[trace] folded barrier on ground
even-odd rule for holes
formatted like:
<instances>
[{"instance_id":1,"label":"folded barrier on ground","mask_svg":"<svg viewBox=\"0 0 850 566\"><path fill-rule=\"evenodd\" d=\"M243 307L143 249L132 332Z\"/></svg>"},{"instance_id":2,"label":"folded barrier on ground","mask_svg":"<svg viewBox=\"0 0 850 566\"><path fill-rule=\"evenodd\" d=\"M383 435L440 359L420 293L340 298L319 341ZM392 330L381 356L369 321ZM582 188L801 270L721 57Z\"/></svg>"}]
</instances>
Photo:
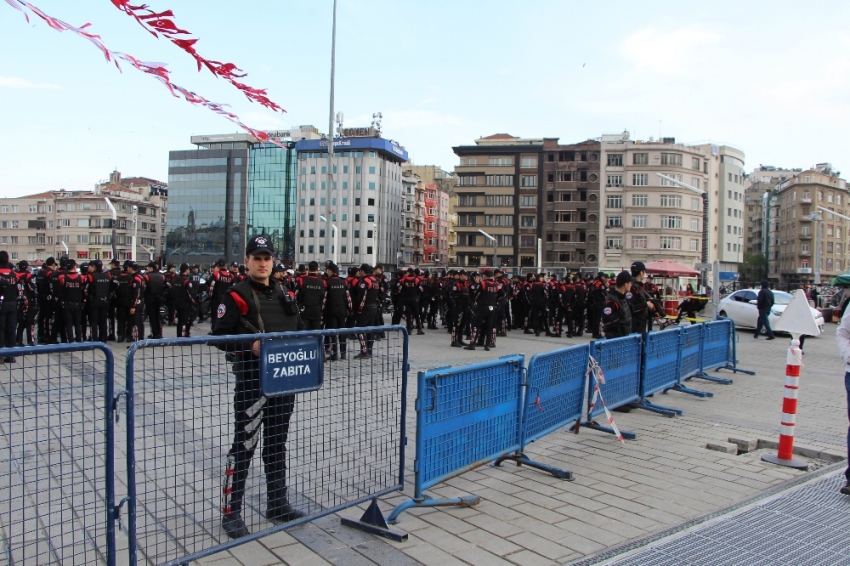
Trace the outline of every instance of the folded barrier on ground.
<instances>
[{"instance_id":1,"label":"folded barrier on ground","mask_svg":"<svg viewBox=\"0 0 850 566\"><path fill-rule=\"evenodd\" d=\"M590 345L590 355L596 360L603 372L605 383L599 386L609 411L640 400L640 387L642 344L642 335L632 334L628 336L612 339L594 340ZM587 418L582 426L613 434L613 429L601 425L593 419L605 411L601 404L591 407L592 397L587 395ZM621 431L623 437L629 439L637 438L633 432Z\"/></svg>"},{"instance_id":2,"label":"folded barrier on ground","mask_svg":"<svg viewBox=\"0 0 850 566\"><path fill-rule=\"evenodd\" d=\"M114 365L112 351L103 343L86 343L0 349L0 359L16 358L13 363L3 362L0 367L0 500L0 562L7 564L115 564L113 409Z\"/></svg>"},{"instance_id":3,"label":"folded barrier on ground","mask_svg":"<svg viewBox=\"0 0 850 566\"><path fill-rule=\"evenodd\" d=\"M141 341L129 347L126 364L129 546L130 563L181 564L371 500L375 514L377 497L403 489L408 337L402 326L239 336L222 336ZM240 510L251 535L231 541L221 528L222 512ZM345 353L344 359L324 362L324 344ZM285 502L306 514L295 520L279 514ZM362 345L374 340L371 357L355 358ZM254 340L261 340L260 357L251 352ZM371 526L386 526L379 510Z\"/></svg>"},{"instance_id":4,"label":"folded barrier on ground","mask_svg":"<svg viewBox=\"0 0 850 566\"><path fill-rule=\"evenodd\" d=\"M388 523L395 523L402 512L413 507L449 506L453 505L472 506L481 500L475 495L444 499L433 499L423 493L431 486L469 470L517 451L520 447L519 436L522 411L524 355L502 356L497 360L457 368L445 367L418 372L416 405L417 417L414 497L396 507L388 518Z\"/></svg>"},{"instance_id":5,"label":"folded barrier on ground","mask_svg":"<svg viewBox=\"0 0 850 566\"><path fill-rule=\"evenodd\" d=\"M519 448L516 453L496 460L496 466L507 460L513 460L520 465L527 465L550 473L558 478L572 480L574 475L569 471L556 468L531 460L523 453L526 445L560 428L580 422L583 410L590 346L586 344L556 350L551 352L536 354L529 362L525 380L525 400L523 409Z\"/></svg>"}]
</instances>

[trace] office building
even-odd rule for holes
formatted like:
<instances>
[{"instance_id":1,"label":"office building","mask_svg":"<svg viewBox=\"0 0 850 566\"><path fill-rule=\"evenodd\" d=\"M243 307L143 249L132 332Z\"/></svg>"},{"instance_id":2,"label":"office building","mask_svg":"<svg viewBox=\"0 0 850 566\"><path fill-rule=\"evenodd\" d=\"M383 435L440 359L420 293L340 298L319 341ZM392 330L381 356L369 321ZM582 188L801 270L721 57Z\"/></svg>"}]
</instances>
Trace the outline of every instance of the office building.
<instances>
[{"instance_id":1,"label":"office building","mask_svg":"<svg viewBox=\"0 0 850 566\"><path fill-rule=\"evenodd\" d=\"M328 140L305 140L295 143L298 154L298 174L296 260L301 263L313 260L323 261L335 256L332 227L337 226L339 247L336 256L341 266L358 265L362 263L396 264L401 247L402 225L402 164L408 159L407 151L394 141L381 138L373 129L346 129L346 133L366 133L363 137L334 138L334 157L330 169L331 179L329 183Z\"/></svg>"},{"instance_id":2,"label":"office building","mask_svg":"<svg viewBox=\"0 0 850 566\"><path fill-rule=\"evenodd\" d=\"M122 179L119 171L113 171L108 180L96 184L94 191L49 191L24 197L0 199L0 249L8 251L12 261L28 260L32 265L39 265L48 257L60 257L65 255L80 262L97 259L105 262L115 257L122 261L132 259L142 262L161 259L164 254L164 228L167 215L168 188L165 184L149 178L137 177ZM116 218L115 222L106 199L115 209ZM135 236L136 258L132 254Z\"/></svg>"},{"instance_id":3,"label":"office building","mask_svg":"<svg viewBox=\"0 0 850 566\"><path fill-rule=\"evenodd\" d=\"M191 143L197 147L193 150L170 151L169 156L169 181L171 189L171 210L168 218L167 249L169 261L176 264L184 262L207 265L222 257L229 261L243 261L246 242L255 235L264 234L272 239L279 260L293 261L295 241L295 209L297 164L296 141L320 138L317 130L310 125L289 130L268 133L286 147L260 142L250 134L235 134L192 136Z\"/></svg>"}]
</instances>

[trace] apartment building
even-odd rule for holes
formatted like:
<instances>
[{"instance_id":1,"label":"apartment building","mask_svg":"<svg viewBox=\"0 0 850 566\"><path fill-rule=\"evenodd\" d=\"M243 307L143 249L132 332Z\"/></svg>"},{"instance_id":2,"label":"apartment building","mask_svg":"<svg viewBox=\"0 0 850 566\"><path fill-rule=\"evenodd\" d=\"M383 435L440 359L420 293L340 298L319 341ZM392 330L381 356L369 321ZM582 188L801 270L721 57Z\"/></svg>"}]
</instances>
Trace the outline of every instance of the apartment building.
<instances>
[{"instance_id":1,"label":"apartment building","mask_svg":"<svg viewBox=\"0 0 850 566\"><path fill-rule=\"evenodd\" d=\"M424 252L423 248L424 228L424 184L417 174L405 170L402 174L402 202L400 256L398 260L398 264L413 264L420 263Z\"/></svg>"},{"instance_id":2,"label":"apartment building","mask_svg":"<svg viewBox=\"0 0 850 566\"><path fill-rule=\"evenodd\" d=\"M539 207L539 181L543 176L543 139L526 139L504 134L496 134L475 140L475 145L453 147L460 161L454 170L458 180L454 190L457 197L454 212L457 216L455 231L456 243L453 247L457 265L465 267L492 265L494 256L498 267L517 267L532 268L538 265L537 242L542 234Z\"/></svg>"},{"instance_id":3,"label":"apartment building","mask_svg":"<svg viewBox=\"0 0 850 566\"><path fill-rule=\"evenodd\" d=\"M600 155L602 183L600 187L601 217L605 244L599 248L599 265L605 271L627 270L633 261L648 262L668 258L690 267L708 260L713 231L706 223L710 221L703 194L709 186L709 159L701 149L676 143L675 138L664 138L658 141L631 140L629 133L602 136ZM709 206L720 209L709 196ZM735 214L743 216L740 206ZM667 179L675 179L680 185Z\"/></svg>"},{"instance_id":4,"label":"apartment building","mask_svg":"<svg viewBox=\"0 0 850 566\"><path fill-rule=\"evenodd\" d=\"M97 184L94 191L50 191L24 197L0 199L0 248L8 251L12 261L26 260L38 266L48 257L60 257L64 255L79 261L95 259L110 260L115 256L120 260L133 259L134 234L138 262L161 258L164 254L164 225L167 208L167 185L154 180L140 177L122 179L119 172L114 171L108 180ZM117 221L113 222L107 198L116 210ZM134 231L134 216L138 225Z\"/></svg>"},{"instance_id":5,"label":"apartment building","mask_svg":"<svg viewBox=\"0 0 850 566\"><path fill-rule=\"evenodd\" d=\"M558 143L558 138L543 138L543 186L541 192L541 219L543 238L543 268L562 268L569 272L589 271L594 273L598 264L600 241L600 141L590 140L576 144L563 145Z\"/></svg>"},{"instance_id":6,"label":"apartment building","mask_svg":"<svg viewBox=\"0 0 850 566\"><path fill-rule=\"evenodd\" d=\"M848 232L850 222L817 209L821 207L846 216L850 215L850 194L844 182L827 162L810 169L798 172L776 185L774 191L778 205L778 267L781 282L795 284L823 282L843 272L848 266Z\"/></svg>"},{"instance_id":7,"label":"apartment building","mask_svg":"<svg viewBox=\"0 0 850 566\"><path fill-rule=\"evenodd\" d=\"M746 240L745 247L746 251L755 254L761 254L765 259L765 271L763 276L773 282L780 282L779 265L779 220L780 206L775 191L776 185L800 173L803 169L784 169L766 165L761 165L748 175L748 185L745 190L745 220Z\"/></svg>"}]
</instances>

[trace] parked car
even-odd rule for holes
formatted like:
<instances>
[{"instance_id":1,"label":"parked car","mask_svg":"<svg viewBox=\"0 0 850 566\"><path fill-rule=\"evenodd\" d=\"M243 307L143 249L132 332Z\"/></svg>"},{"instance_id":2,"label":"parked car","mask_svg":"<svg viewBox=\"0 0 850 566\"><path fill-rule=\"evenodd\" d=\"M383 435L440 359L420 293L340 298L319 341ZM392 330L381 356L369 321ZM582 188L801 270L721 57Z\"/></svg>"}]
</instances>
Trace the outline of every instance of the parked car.
<instances>
[{"instance_id":1,"label":"parked car","mask_svg":"<svg viewBox=\"0 0 850 566\"><path fill-rule=\"evenodd\" d=\"M757 298L757 290L751 289L744 289L735 292L721 299L719 306L719 317L732 319L737 327L746 327L755 328L758 320L758 311L756 306ZM771 328L775 328L776 324L794 295L780 291L773 291L775 301L768 318ZM823 331L824 318L821 312L813 308L809 307L819 328Z\"/></svg>"}]
</instances>

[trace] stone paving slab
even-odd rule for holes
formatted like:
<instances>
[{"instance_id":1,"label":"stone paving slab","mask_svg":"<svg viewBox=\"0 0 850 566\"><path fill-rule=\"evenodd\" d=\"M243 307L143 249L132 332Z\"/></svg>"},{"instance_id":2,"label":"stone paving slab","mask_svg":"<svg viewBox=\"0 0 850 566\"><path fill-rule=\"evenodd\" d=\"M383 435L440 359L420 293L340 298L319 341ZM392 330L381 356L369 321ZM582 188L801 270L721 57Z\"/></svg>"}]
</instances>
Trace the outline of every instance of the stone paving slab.
<instances>
[{"instance_id":1,"label":"stone paving slab","mask_svg":"<svg viewBox=\"0 0 850 566\"><path fill-rule=\"evenodd\" d=\"M483 498L475 508L430 508L405 511L396 528L410 533L406 543L392 543L342 527L334 515L200 560L204 564L255 566L268 563L307 564L555 564L569 562L727 506L803 474L792 469L772 467L754 458L707 450L707 443L725 443L731 438L777 441L782 399L787 336L770 342L753 339L750 331L739 331L738 356L742 367L757 371L755 376L722 372L736 381L730 386L692 379L692 388L713 392L714 398L702 399L675 392L655 395L657 402L684 410L683 417L668 418L641 410L613 414L619 427L637 433L638 439L622 444L610 435L583 428L578 435L561 429L529 445L526 452L534 459L573 471L577 480L569 483L534 470L509 463L500 468L480 467L429 489L431 496L450 497L474 493ZM827 325L825 336L807 339L802 375L797 428L797 445L844 456L847 425L842 366L834 340L835 325ZM410 337L410 380L408 404L408 443L404 492L382 498L380 504L385 513L412 496L415 423L415 372L447 364L458 366L514 353L533 354L589 341L585 339L533 337L513 330L489 353L480 349L473 352L449 348L449 336L442 330ZM126 348L115 344L117 387L122 387ZM118 499L126 493L123 480L123 446L116 455ZM262 474L259 452L252 465L252 478ZM363 508L344 511L340 515L357 519ZM126 538L119 532L118 548L126 548ZM115 436L125 434L123 418ZM202 336L207 330L201 325L195 333Z\"/></svg>"}]
</instances>

